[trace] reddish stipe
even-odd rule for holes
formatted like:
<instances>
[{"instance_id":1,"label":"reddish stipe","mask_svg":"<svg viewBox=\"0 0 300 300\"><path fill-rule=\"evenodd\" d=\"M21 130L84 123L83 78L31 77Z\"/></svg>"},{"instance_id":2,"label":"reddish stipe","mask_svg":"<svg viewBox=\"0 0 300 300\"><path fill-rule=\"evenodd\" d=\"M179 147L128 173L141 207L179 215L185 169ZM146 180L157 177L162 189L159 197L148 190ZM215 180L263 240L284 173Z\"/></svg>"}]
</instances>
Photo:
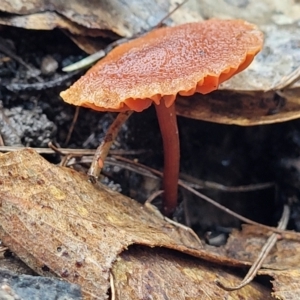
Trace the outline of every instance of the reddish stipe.
<instances>
[{"instance_id":1,"label":"reddish stipe","mask_svg":"<svg viewBox=\"0 0 300 300\"><path fill-rule=\"evenodd\" d=\"M157 116L162 136L164 153L164 159L163 182L164 192L163 211L165 215L170 216L174 211L177 205L178 183L179 176L180 156L180 149L178 131L177 124L177 120L174 101L170 107L166 107L164 99L160 104L155 106Z\"/></svg>"}]
</instances>

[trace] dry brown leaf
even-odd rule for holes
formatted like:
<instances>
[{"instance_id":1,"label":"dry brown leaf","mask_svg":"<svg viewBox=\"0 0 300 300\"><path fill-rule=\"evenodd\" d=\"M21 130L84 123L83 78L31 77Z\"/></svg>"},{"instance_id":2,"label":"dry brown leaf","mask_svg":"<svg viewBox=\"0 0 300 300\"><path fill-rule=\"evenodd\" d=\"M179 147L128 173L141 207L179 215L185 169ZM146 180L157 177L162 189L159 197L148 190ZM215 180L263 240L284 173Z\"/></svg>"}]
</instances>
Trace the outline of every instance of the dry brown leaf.
<instances>
[{"instance_id":1,"label":"dry brown leaf","mask_svg":"<svg viewBox=\"0 0 300 300\"><path fill-rule=\"evenodd\" d=\"M273 288L274 292L272 294L276 299L283 300L299 300L300 298L300 272L299 268L294 268L296 269L290 269L286 271L266 270L261 271L260 274L268 275L273 277L274 279L273 281L272 279ZM298 264L296 265L299 265L299 261Z\"/></svg>"},{"instance_id":2,"label":"dry brown leaf","mask_svg":"<svg viewBox=\"0 0 300 300\"><path fill-rule=\"evenodd\" d=\"M214 262L235 266L242 266L247 264L221 255L208 252L201 248L196 239L183 228L176 227L151 212L147 211L144 206L101 185L97 189L87 181L87 177L70 169L53 166L32 150L27 149L6 154L0 156L0 199L1 203L0 218L0 237L6 245L39 274L50 275L45 269L45 265L55 274L73 283L81 284L85 295L97 295L98 299L104 299L109 286L109 275L111 266L119 254L131 244L166 247L187 253Z\"/></svg>"},{"instance_id":3,"label":"dry brown leaf","mask_svg":"<svg viewBox=\"0 0 300 300\"><path fill-rule=\"evenodd\" d=\"M170 5L168 1L156 0L138 0L120 1L116 0L106 1L98 1L76 0L71 1L49 0L32 0L28 1L4 0L1 3L1 11L13 14L24 15L28 15L40 12L56 12L74 22L87 28L105 30L109 30L121 36L131 36L136 33L146 30L154 26L168 13Z\"/></svg>"},{"instance_id":4,"label":"dry brown leaf","mask_svg":"<svg viewBox=\"0 0 300 300\"><path fill-rule=\"evenodd\" d=\"M277 241L276 245L264 262L263 267L258 273L260 275L267 275L273 277L272 283L273 285L274 295L276 299L289 300L295 300L300 298L300 269L299 271L300 253L299 240L286 239L282 239ZM231 235L226 245L226 246L217 249L218 253L243 261L254 262L270 234L267 230L262 229L255 226L244 225L242 231L235 230ZM210 251L214 251L216 248L209 247Z\"/></svg>"},{"instance_id":5,"label":"dry brown leaf","mask_svg":"<svg viewBox=\"0 0 300 300\"><path fill-rule=\"evenodd\" d=\"M116 295L116 299L123 300L149 299L150 294L153 299L160 300L170 299L174 300L197 299L207 300L216 299L254 299L258 300L273 299L270 294L269 290L257 284L253 283L240 290L232 292L225 291L216 285L215 280L221 280L233 285L241 280L238 276L234 275L229 271L203 261L165 249L151 249L144 247L130 247L130 249L122 253L113 266L112 272L114 280L114 287Z\"/></svg>"},{"instance_id":6,"label":"dry brown leaf","mask_svg":"<svg viewBox=\"0 0 300 300\"><path fill-rule=\"evenodd\" d=\"M77 35L96 36L105 36L103 30L94 29L90 29L77 24L73 22L62 16L61 16L54 12L43 12L29 15L14 15L10 16L6 15L6 16L0 18L0 24L5 25L24 28L24 29L43 30L51 30L57 27L60 28L69 30L73 34Z\"/></svg>"},{"instance_id":7,"label":"dry brown leaf","mask_svg":"<svg viewBox=\"0 0 300 300\"><path fill-rule=\"evenodd\" d=\"M179 115L195 119L224 124L233 124L243 126L247 126L269 124L296 119L300 117L300 89L295 89L281 94L283 98L275 97L275 92L262 93L256 92L244 94L226 91L218 91L205 95L196 94L190 97L178 97L176 103L176 111Z\"/></svg>"},{"instance_id":8,"label":"dry brown leaf","mask_svg":"<svg viewBox=\"0 0 300 300\"><path fill-rule=\"evenodd\" d=\"M266 230L261 229L256 227L257 226L244 225L242 231L235 230L231 235L225 247L225 252L226 250L228 256L243 261L253 262L256 258L260 250L266 241L270 233ZM292 269L299 264L300 260L300 240L282 239L276 242L276 246L271 252L268 256L263 265L266 268L277 270L283 270Z\"/></svg>"},{"instance_id":9,"label":"dry brown leaf","mask_svg":"<svg viewBox=\"0 0 300 300\"><path fill-rule=\"evenodd\" d=\"M106 46L105 41L104 43L103 39L94 38L86 36L78 35L74 35L67 32L64 33L81 49L88 54L93 54L98 51L105 48Z\"/></svg>"}]
</instances>

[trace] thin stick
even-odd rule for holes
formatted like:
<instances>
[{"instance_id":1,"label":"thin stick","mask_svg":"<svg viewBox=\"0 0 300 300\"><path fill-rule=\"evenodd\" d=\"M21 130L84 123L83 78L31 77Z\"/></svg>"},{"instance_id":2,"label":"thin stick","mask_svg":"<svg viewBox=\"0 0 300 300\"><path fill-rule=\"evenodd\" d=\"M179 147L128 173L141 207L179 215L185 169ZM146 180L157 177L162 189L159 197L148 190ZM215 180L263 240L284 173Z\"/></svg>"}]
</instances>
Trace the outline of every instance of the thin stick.
<instances>
[{"instance_id":1,"label":"thin stick","mask_svg":"<svg viewBox=\"0 0 300 300\"><path fill-rule=\"evenodd\" d=\"M254 184L235 186L226 186L219 183L198 179L186 174L181 173L180 178L187 182L188 185L194 188L199 189L213 189L228 192L238 192L236 193L254 191L267 189L275 186L275 183L273 182L258 183Z\"/></svg>"},{"instance_id":2,"label":"thin stick","mask_svg":"<svg viewBox=\"0 0 300 300\"><path fill-rule=\"evenodd\" d=\"M188 190L195 195L213 205L219 209L236 218L247 224L254 225L262 229L281 234L283 238L289 239L300 240L300 233L297 232L284 230L269 226L258 223L240 215L231 210L215 201L207 196L197 191L188 185L188 184L181 180L179 180L178 185ZM135 162L132 161L126 158L118 156L114 157L119 160L128 162L138 166L147 170L160 177L164 175L159 171L151 168L142 164Z\"/></svg>"},{"instance_id":3,"label":"thin stick","mask_svg":"<svg viewBox=\"0 0 300 300\"><path fill-rule=\"evenodd\" d=\"M14 82L6 84L5 87L7 89L14 92L23 91L29 91L34 90L39 91L58 86L62 84L66 81L70 79L79 73L79 71L74 71L74 72L63 75L53 79L54 80L40 82L36 83L30 83L30 84Z\"/></svg>"},{"instance_id":4,"label":"thin stick","mask_svg":"<svg viewBox=\"0 0 300 300\"><path fill-rule=\"evenodd\" d=\"M177 3L174 9L169 12L155 27L156 28L160 27L162 26L164 21L172 15L172 14L186 3L189 1L187 0L185 0L180 3L179 4Z\"/></svg>"},{"instance_id":5,"label":"thin stick","mask_svg":"<svg viewBox=\"0 0 300 300\"><path fill-rule=\"evenodd\" d=\"M78 106L77 105L75 111L71 125L69 129L68 134L67 136L64 144L67 145L68 145L69 142L71 137L76 123L79 115L80 107Z\"/></svg>"},{"instance_id":6,"label":"thin stick","mask_svg":"<svg viewBox=\"0 0 300 300\"><path fill-rule=\"evenodd\" d=\"M151 204L155 198L156 198L162 194L163 194L164 191L163 190L159 190L151 194L145 202L144 205L149 204Z\"/></svg>"},{"instance_id":7,"label":"thin stick","mask_svg":"<svg viewBox=\"0 0 300 300\"><path fill-rule=\"evenodd\" d=\"M300 66L298 66L295 70L286 76L282 77L281 80L272 87L271 88L270 90L275 91L276 91L288 88L288 87L294 83L299 80L300 76Z\"/></svg>"},{"instance_id":8,"label":"thin stick","mask_svg":"<svg viewBox=\"0 0 300 300\"><path fill-rule=\"evenodd\" d=\"M110 273L110 279L111 295L111 300L115 300L115 290L114 279L112 273Z\"/></svg>"},{"instance_id":9,"label":"thin stick","mask_svg":"<svg viewBox=\"0 0 300 300\"><path fill-rule=\"evenodd\" d=\"M244 279L243 279L239 285L232 287L227 286L222 283L219 281L216 282L217 285L223 289L227 291L234 291L242 288L251 282L257 274L257 273L261 267L264 261L276 243L279 237L278 233L273 233L268 239L267 241L261 250L261 251L258 257L249 270ZM290 210L288 206L286 205L285 204L282 216L277 228L282 230L286 229L290 214Z\"/></svg>"},{"instance_id":10,"label":"thin stick","mask_svg":"<svg viewBox=\"0 0 300 300\"><path fill-rule=\"evenodd\" d=\"M53 147L53 143L51 147L52 148L30 148L41 154L53 154L58 153L62 155L66 155L81 156L92 156L95 154L96 150L92 149L81 149L63 148ZM142 154L146 152L146 150L129 150L117 149L115 150L110 150L109 153L113 155L138 155ZM0 152L11 152L23 150L23 149L27 149L27 147L21 146L0 146ZM88 162L90 163L92 160L91 158Z\"/></svg>"},{"instance_id":11,"label":"thin stick","mask_svg":"<svg viewBox=\"0 0 300 300\"><path fill-rule=\"evenodd\" d=\"M89 179L92 183L96 183L102 168L103 168L105 159L107 155L112 144L116 138L117 135L122 126L130 116L132 113L132 111L128 111L124 112L120 112L116 118L110 126L103 140L97 149L94 155L90 168L88 172Z\"/></svg>"},{"instance_id":12,"label":"thin stick","mask_svg":"<svg viewBox=\"0 0 300 300\"><path fill-rule=\"evenodd\" d=\"M161 214L161 212L157 209L158 208L150 203L157 197L163 193L165 191L160 190L155 192L145 201L145 203L144 204L146 208L156 215L158 217L169 223L190 233L195 239L201 247L203 246L201 241L198 235L189 227L183 224L177 222Z\"/></svg>"},{"instance_id":13,"label":"thin stick","mask_svg":"<svg viewBox=\"0 0 300 300\"><path fill-rule=\"evenodd\" d=\"M274 182L270 182L253 184L238 186L227 186L214 182L202 180L180 173L180 178L184 178L184 183L195 189L213 189L231 193L236 192L245 192L261 190L267 189L275 186ZM112 158L107 157L104 164L115 165L137 173L146 176L153 178L158 178L160 177L149 171L145 173L145 168L137 166L130 160L125 162L115 160ZM83 163L87 164L92 162L92 158L87 155L94 155L95 151L89 154L84 153L85 149L81 149L79 153L63 153L65 154L71 154L67 166L73 165L77 163ZM136 155L143 154L147 150L110 150L108 154L115 155ZM80 160L70 160L74 157L80 157L80 153L84 157ZM61 148L63 152L68 149ZM45 148L46 151L50 149ZM44 149L42 148L36 148L39 149ZM1 153L1 146L0 151Z\"/></svg>"},{"instance_id":14,"label":"thin stick","mask_svg":"<svg viewBox=\"0 0 300 300\"><path fill-rule=\"evenodd\" d=\"M11 58L18 62L18 63L22 65L33 74L35 74L34 78L41 83L43 83L44 80L39 76L40 72L41 71L36 68L31 66L24 61L23 60L23 59L14 53L8 48L5 45L2 38L0 38L0 52L1 52L7 55Z\"/></svg>"}]
</instances>

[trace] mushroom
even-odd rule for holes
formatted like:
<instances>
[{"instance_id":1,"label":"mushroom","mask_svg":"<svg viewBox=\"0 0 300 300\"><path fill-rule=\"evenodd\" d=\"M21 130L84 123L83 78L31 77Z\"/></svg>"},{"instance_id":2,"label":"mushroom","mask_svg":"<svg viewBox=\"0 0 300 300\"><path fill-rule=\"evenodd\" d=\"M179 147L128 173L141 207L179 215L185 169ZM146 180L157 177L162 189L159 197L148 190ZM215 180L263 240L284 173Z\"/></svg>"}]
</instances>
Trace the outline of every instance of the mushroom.
<instances>
[{"instance_id":1,"label":"mushroom","mask_svg":"<svg viewBox=\"0 0 300 300\"><path fill-rule=\"evenodd\" d=\"M177 185L179 173L179 167L180 151L175 106L176 95L189 96L197 92L205 94L217 89L221 83L243 70L251 63L255 55L261 50L263 42L263 35L254 25L242 20L222 20L212 19L206 21L156 29L134 40L130 41L115 48L103 59L94 66L67 90L61 93L63 100L74 105L87 107L95 110L102 111L122 112L130 110L139 112L147 108L154 102L163 141L164 155L163 185L164 191L163 210L166 215L171 215L176 207L177 203Z\"/></svg>"}]
</instances>

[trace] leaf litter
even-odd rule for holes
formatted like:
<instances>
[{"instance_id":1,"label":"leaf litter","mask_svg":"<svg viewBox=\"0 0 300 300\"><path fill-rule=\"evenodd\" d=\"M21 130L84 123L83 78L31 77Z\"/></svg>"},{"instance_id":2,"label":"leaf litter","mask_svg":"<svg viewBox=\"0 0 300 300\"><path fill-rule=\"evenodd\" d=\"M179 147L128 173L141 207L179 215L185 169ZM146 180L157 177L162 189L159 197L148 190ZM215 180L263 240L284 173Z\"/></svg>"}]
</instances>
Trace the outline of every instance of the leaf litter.
<instances>
[{"instance_id":1,"label":"leaf litter","mask_svg":"<svg viewBox=\"0 0 300 300\"><path fill-rule=\"evenodd\" d=\"M70 245L66 252L63 246L71 241L74 242L69 236L62 238L65 244L61 243L59 233L67 229L71 229L72 234L78 230L77 225L74 221L74 216L68 216L68 214L74 210L78 219L85 218L86 211L90 206L80 204L76 206L68 207L64 207L62 211L57 212L57 204L52 204L48 197L52 197L51 200L55 200L59 203L65 202L65 198L66 194L62 185L63 181L66 186L70 185L67 189L67 194L73 195L79 193L80 196L86 197L85 193L80 193L81 189L77 187L74 187L75 183L85 186L85 177L78 174L71 170L61 169L54 167L57 171L59 169L64 175L56 173L49 165L44 165L45 162L36 158L36 160L40 162L35 165L41 168L36 170L31 166L24 166L27 159L31 164L35 159L26 155L22 156L19 152L15 154L18 158L16 159L13 157L9 163L16 163L20 165L18 168L26 168L26 176L22 175L21 169L15 169L17 171L11 180L15 181L11 187L14 190L12 194L6 190L0 191L2 201L4 200L8 202L9 211L6 211L2 208L1 218L12 220L16 222L16 224L23 224L17 219L22 216L22 222L29 222L27 226L32 229L40 222L39 227L46 228L46 232L54 236L55 238L53 244L57 243L59 245L64 244L61 246L53 247L53 252L45 250L45 245L51 240L46 235L46 240L42 240L45 236L42 234L36 236L44 243L39 246L35 244L37 238L29 232L24 235L24 241L18 241L12 237L14 230L22 236L24 228L21 226L14 228L8 226L6 230L10 232L4 232L2 233L13 246L17 247L20 256L24 255L31 266L36 266L35 269L41 274L49 273L41 270L44 266L53 265L54 273L58 274L63 277L69 280L72 276L78 281L77 270L72 274L68 272L68 268L62 269L63 265L70 266L67 264L63 264L59 265L56 261L59 253L61 253L61 257L67 256L68 257L70 253L78 254L78 248L71 246ZM267 42L270 41L270 47L265 48L269 55L262 54L262 57L253 66L249 71L252 75L244 73L246 75L241 74L241 78L236 81L229 82L228 85L224 85L222 88L241 91L242 90L267 90L274 88L281 80L283 78L289 75L297 66L298 61L297 50L294 46L297 45L298 41L295 37L294 31L297 30L299 25L294 21L299 19L299 10L297 9L299 5L294 1L292 1L292 5L290 10L283 9L280 6L280 2L276 1L274 10L273 2L268 12L261 23L262 28L266 28L265 30L267 38ZM270 256L275 262L273 266L280 267L281 263L290 270L272 269L267 269L259 271L262 274L267 274L274 277L273 286L274 284L274 296L280 299L299 299L298 277L299 273L297 269L291 269L299 263L298 256L292 253L296 259L292 260L290 255L287 260L286 250L284 252L277 254L277 249L273 249L275 254ZM234 265L239 265L238 261L241 261L240 265L250 265L254 258L250 258L252 253L258 253L263 244L266 239L265 233L259 238L260 242L255 251L252 248L242 247L247 245L246 241L250 243L258 240L250 235L247 238L244 245L240 240L240 236L238 242L241 247L239 253L234 247L230 250L229 243L224 250L219 252L214 248L210 248L208 253L203 250L197 248L199 246L197 243L196 249L190 249L189 243L192 241L186 241L188 246L182 246L182 235L180 238L180 246L168 245L165 247L170 247L197 256L220 263L216 257L227 257L222 263ZM253 16L253 14L248 12L250 8L255 6L255 1L216 1L212 4L215 9L211 9L210 4L212 3L201 2L206 5L206 10L202 9L204 15L198 16L200 20L204 16L205 18L215 16L213 17L219 16L220 12L227 17L234 17L231 12L237 12L236 8L240 5L245 6L243 8L247 13L246 19ZM160 247L166 245L161 241L153 240L151 245L146 243L150 242L144 237L139 241L136 237L131 239L123 243L119 242L122 240L123 236L119 241L118 253L120 252L128 246L126 243L131 243L144 244L150 246L157 246L156 241ZM274 120L278 122L287 120L289 118L280 116L281 108L281 105L277 111L272 102L271 107L266 109L267 111L266 115L271 116L273 111L275 115ZM55 226L51 223L52 226L48 226L49 219L46 216L42 221L38 218L44 215L38 215L43 211L54 211L52 217L54 217L56 221L55 225L59 225L57 230L55 230ZM97 209L93 208L92 213L88 213L88 217L93 216L91 222L85 227L89 229L93 228L94 230L93 223L97 228L96 215L99 213ZM106 291L108 286L107 281L107 270L111 267L106 264L103 270L102 283L104 287L102 291ZM284 245L288 245L287 249L294 249L297 254L297 241L293 242L295 243L293 247L289 244L292 241L283 240L277 243L277 247L281 243ZM287 46L288 50L292 55L289 56L290 61L283 63L277 58L286 58L286 48L281 46L280 45ZM32 183L34 188L29 189L24 187L21 188L20 181L25 181L28 180ZM32 180L31 176L35 177L36 174L42 174L47 170L39 184L36 183ZM46 185L45 194L38 195L37 185L41 185ZM124 224L119 221L119 216L115 217L115 214L112 219L113 226L122 225ZM265 8L271 4L267 0L260 4L264 9L258 11L265 11ZM294 93L290 90L288 92L292 98L297 100L298 96L298 92ZM240 258L233 255L231 261L227 255L230 254L236 254L237 252L245 257ZM26 211L23 211L22 207L29 208L32 213L30 217L26 216ZM266 121L262 118L258 123L253 122L253 123L249 125L268 123L272 123L272 121ZM111 192L108 192L109 197L105 193L104 199L109 198L117 197L115 194L111 195ZM165 237L169 235L165 232L161 235L164 239L165 243L169 243L169 238L165 239ZM262 69L266 63L266 59L269 60L269 68ZM173 227L169 224L163 223L163 229ZM68 180L71 176L76 176L72 184ZM275 71L276 76L264 76L267 74ZM230 8L225 10L221 5L222 2ZM269 17L268 21L271 20L276 24L268 24L265 20ZM130 205L124 200L126 205L122 205L125 207L135 205L130 202ZM61 216L68 218L68 221L57 222L57 220L65 220ZM278 38L283 36L287 38L284 42ZM47 263L45 260L45 254L49 254L48 258ZM35 251L27 251L32 245L34 250ZM279 262L275 259L279 257L283 259ZM256 234L258 232L256 228L252 234ZM120 232L124 234L124 230L123 226ZM155 222L161 225L156 217ZM81 266L81 262L78 262L77 267ZM277 64L284 69L278 69ZM82 238L79 242L83 243L84 239L80 236ZM220 10L215 10L216 6L220 8ZM95 242L95 238L91 238L91 241ZM82 272L83 276L89 272ZM111 261L113 260L113 255L110 256ZM107 190L101 188L102 192ZM267 261L265 266L269 267ZM39 221L32 221L32 218ZM31 239L26 240L30 235ZM297 83L293 86L297 88ZM271 102L274 100L270 96ZM103 216L99 216L100 221ZM299 116L293 116L291 119ZM56 210L52 209L54 205ZM299 104L295 101L296 106ZM43 165L44 169L40 170ZM253 11L257 12L257 8ZM33 211L36 207L37 211ZM148 220L146 216L144 220ZM115 254L114 258L116 258L117 254ZM89 287L85 290L89 291ZM247 120L242 121L247 123ZM39 249L37 249L41 246L44 246ZM214 13L210 15L211 11ZM278 40L280 44L278 47ZM175 231L179 230L177 227ZM137 211L140 212L141 208ZM111 210L108 215L110 216ZM100 224L103 225L104 221ZM60 179L62 182L58 182ZM35 202L35 208L33 206ZM131 222L133 220L129 218ZM160 222L164 222L161 219ZM132 230L132 227L128 227ZM35 228L32 232L35 232ZM269 37L269 32L271 33Z\"/></svg>"},{"instance_id":2,"label":"leaf litter","mask_svg":"<svg viewBox=\"0 0 300 300\"><path fill-rule=\"evenodd\" d=\"M205 260L211 263L232 266L246 266L252 263L237 260L216 252L205 250L194 236L181 227L175 226L167 222L140 204L101 185L96 188L87 181L87 177L73 170L52 165L32 150L27 149L0 155L0 177L1 191L0 236L3 242L27 264L39 274L49 276L58 276L70 282L81 285L83 293L86 299L106 299L107 292L110 286L109 277L113 263L121 252L127 249L130 245L135 244L151 247L164 247L179 251ZM223 275L226 279L226 272L217 267ZM211 280L212 288L216 288L215 281ZM202 261L198 260L196 264L202 266ZM254 288L251 283L249 289Z\"/></svg>"},{"instance_id":3,"label":"leaf litter","mask_svg":"<svg viewBox=\"0 0 300 300\"><path fill-rule=\"evenodd\" d=\"M116 295L116 299L120 300L141 299L146 295L152 294L153 299L161 300L170 299L182 300L189 299L202 299L206 300L213 299L272 299L269 290L258 284L254 283L238 291L230 292L224 290L215 285L216 279L225 278L230 285L241 279L231 271L203 261L195 259L186 255L165 249L151 249L143 247L130 247L128 250L122 253L114 264L112 271L114 278L114 287Z\"/></svg>"}]
</instances>

